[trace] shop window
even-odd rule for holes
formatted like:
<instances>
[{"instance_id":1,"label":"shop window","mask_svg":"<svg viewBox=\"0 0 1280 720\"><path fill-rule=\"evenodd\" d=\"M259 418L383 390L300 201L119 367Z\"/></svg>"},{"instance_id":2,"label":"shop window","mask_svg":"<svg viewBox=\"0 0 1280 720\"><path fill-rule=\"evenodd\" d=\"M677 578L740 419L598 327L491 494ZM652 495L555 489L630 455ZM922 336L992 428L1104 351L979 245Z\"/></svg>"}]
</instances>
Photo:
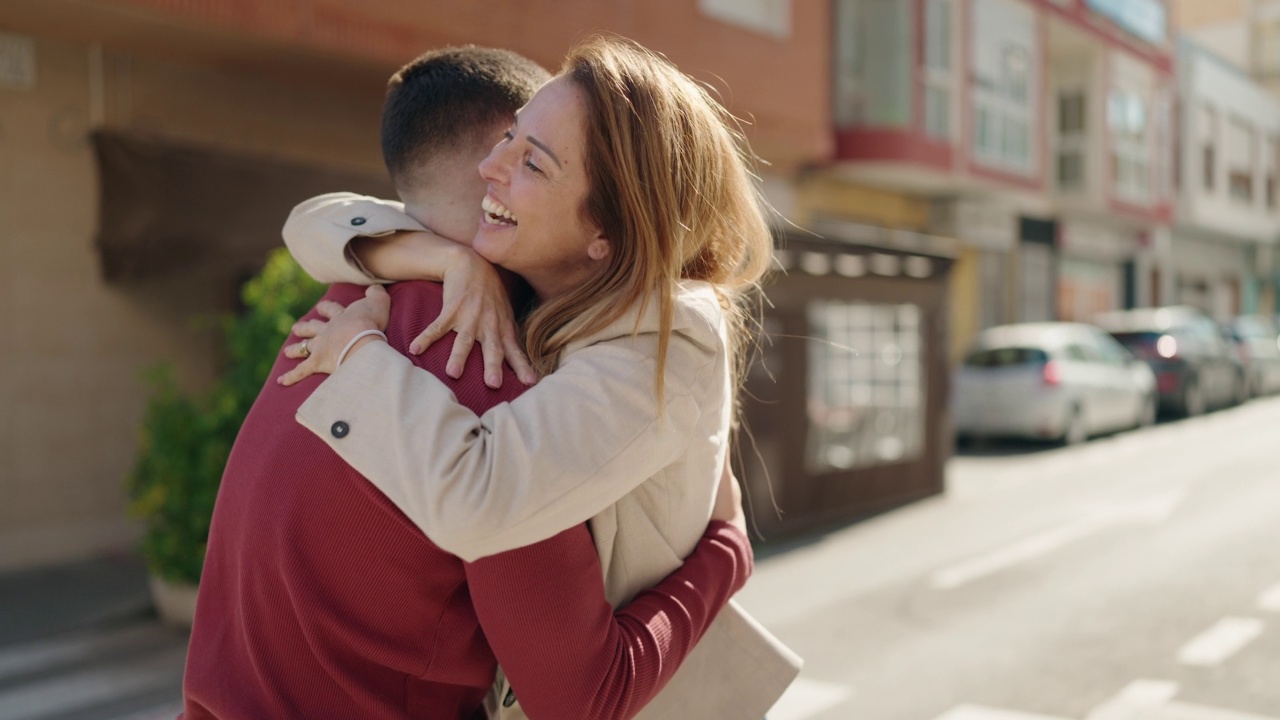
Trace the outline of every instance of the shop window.
<instances>
[{"instance_id":1,"label":"shop window","mask_svg":"<svg viewBox=\"0 0 1280 720\"><path fill-rule=\"evenodd\" d=\"M807 411L809 423L806 445L806 467L810 473L825 473L919 459L924 449L926 385L924 366L922 310L915 304L882 304L821 300L808 304L809 333Z\"/></svg>"},{"instance_id":2,"label":"shop window","mask_svg":"<svg viewBox=\"0 0 1280 720\"><path fill-rule=\"evenodd\" d=\"M895 0L838 0L835 7L835 114L837 128L863 126L907 128L911 123L913 98L912 18L911 4Z\"/></svg>"},{"instance_id":3,"label":"shop window","mask_svg":"<svg viewBox=\"0 0 1280 720\"><path fill-rule=\"evenodd\" d=\"M1244 203L1251 203L1254 196L1254 164L1256 155L1255 134L1251 127L1242 119L1232 117L1228 124L1226 141L1227 189L1230 197Z\"/></svg>"}]
</instances>

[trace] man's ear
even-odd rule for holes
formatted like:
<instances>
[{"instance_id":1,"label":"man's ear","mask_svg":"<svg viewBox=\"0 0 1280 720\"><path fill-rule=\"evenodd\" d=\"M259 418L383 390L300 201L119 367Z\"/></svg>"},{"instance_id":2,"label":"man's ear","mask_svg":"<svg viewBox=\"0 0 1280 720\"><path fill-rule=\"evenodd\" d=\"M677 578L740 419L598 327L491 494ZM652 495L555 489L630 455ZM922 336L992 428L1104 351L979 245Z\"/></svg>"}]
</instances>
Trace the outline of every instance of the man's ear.
<instances>
[{"instance_id":1,"label":"man's ear","mask_svg":"<svg viewBox=\"0 0 1280 720\"><path fill-rule=\"evenodd\" d=\"M609 257L612 249L608 239L602 236L597 236L587 247L589 257L595 261L600 261Z\"/></svg>"}]
</instances>

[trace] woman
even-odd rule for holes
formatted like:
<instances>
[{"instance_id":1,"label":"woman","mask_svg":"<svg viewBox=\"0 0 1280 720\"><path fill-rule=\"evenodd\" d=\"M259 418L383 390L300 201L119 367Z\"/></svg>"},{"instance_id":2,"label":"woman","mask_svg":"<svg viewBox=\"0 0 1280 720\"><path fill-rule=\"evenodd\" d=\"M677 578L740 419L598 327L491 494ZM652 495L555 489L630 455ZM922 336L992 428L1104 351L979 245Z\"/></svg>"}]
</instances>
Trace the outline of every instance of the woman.
<instances>
[{"instance_id":1,"label":"woman","mask_svg":"<svg viewBox=\"0 0 1280 720\"><path fill-rule=\"evenodd\" d=\"M544 378L524 395L479 417L457 404L441 382L415 368L372 334L387 299L376 291L334 318L322 331L300 326L300 335L315 334L286 352L306 360L283 379L290 383L313 372L335 372L300 409L298 418L379 488L440 546L468 560L535 542L588 519L602 561L608 600L621 604L677 568L704 532L727 451L739 357L747 339L745 295L764 272L771 254L771 239L747 165L745 147L718 103L671 65L629 42L595 38L572 51L561 74L538 92L479 170L489 183L484 219L473 243L478 255L525 278L538 299L522 328L529 359ZM706 708L739 708L731 717L760 717L795 675L796 661L740 613L725 612L702 641L716 657L691 660L643 716L710 717L689 702L707 702ZM382 436L360 435L364 417L393 416L395 431ZM408 279L370 257L360 258L381 277Z\"/></svg>"}]
</instances>

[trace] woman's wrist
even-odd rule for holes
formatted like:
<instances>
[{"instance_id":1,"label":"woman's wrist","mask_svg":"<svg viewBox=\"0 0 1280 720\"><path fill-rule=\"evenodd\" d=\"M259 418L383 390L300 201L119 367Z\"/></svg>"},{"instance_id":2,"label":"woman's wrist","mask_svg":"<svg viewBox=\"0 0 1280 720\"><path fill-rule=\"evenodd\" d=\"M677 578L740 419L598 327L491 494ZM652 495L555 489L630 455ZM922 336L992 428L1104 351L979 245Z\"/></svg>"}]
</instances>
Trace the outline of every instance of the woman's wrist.
<instances>
[{"instance_id":1,"label":"woman's wrist","mask_svg":"<svg viewBox=\"0 0 1280 720\"><path fill-rule=\"evenodd\" d=\"M348 342L339 355L334 369L340 368L343 363L362 348L376 342L389 342L384 332L377 328L373 327L360 331Z\"/></svg>"}]
</instances>

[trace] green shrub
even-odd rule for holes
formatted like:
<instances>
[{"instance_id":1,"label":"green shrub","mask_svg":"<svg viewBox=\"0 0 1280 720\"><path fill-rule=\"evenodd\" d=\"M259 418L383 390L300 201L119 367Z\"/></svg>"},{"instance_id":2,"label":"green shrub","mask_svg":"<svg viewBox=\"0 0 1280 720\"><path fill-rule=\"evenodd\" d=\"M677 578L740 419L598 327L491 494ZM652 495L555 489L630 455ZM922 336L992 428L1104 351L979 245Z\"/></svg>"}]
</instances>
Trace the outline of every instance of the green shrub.
<instances>
[{"instance_id":1,"label":"green shrub","mask_svg":"<svg viewBox=\"0 0 1280 720\"><path fill-rule=\"evenodd\" d=\"M129 479L132 513L146 524L141 549L152 573L170 581L197 583L201 574L214 502L230 449L247 413L259 393L294 320L309 310L324 292L324 286L309 278L282 248L271 253L261 273L245 284L241 296L245 311L223 318L221 326L227 363L212 389L192 397L179 391L169 362L148 371L147 382L152 391L140 431L136 464Z\"/></svg>"}]
</instances>

